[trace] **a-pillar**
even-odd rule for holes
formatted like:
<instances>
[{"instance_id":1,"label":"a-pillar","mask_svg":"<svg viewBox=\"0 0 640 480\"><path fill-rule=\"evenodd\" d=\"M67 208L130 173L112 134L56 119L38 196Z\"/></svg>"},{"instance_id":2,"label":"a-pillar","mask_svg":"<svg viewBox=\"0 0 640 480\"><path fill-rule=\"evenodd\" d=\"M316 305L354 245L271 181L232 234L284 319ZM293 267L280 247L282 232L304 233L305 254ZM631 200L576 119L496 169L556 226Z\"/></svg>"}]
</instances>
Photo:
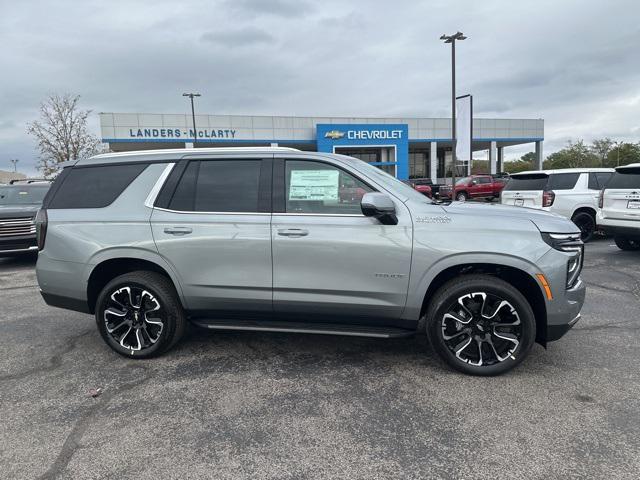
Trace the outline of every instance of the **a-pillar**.
<instances>
[{"instance_id":1,"label":"a-pillar","mask_svg":"<svg viewBox=\"0 0 640 480\"><path fill-rule=\"evenodd\" d=\"M492 174L496 174L497 172L496 166L497 156L497 143L496 141L492 141L490 145L489 154L490 173Z\"/></svg>"},{"instance_id":2,"label":"a-pillar","mask_svg":"<svg viewBox=\"0 0 640 480\"><path fill-rule=\"evenodd\" d=\"M500 145L497 149L497 172L503 172L504 170L504 147Z\"/></svg>"},{"instance_id":3,"label":"a-pillar","mask_svg":"<svg viewBox=\"0 0 640 480\"><path fill-rule=\"evenodd\" d=\"M541 170L543 169L543 154L542 141L536 141L535 144L535 165L536 169Z\"/></svg>"},{"instance_id":4,"label":"a-pillar","mask_svg":"<svg viewBox=\"0 0 640 480\"><path fill-rule=\"evenodd\" d=\"M437 182L438 174L437 170L438 166L437 149L437 142L430 142L430 178L435 185Z\"/></svg>"}]
</instances>

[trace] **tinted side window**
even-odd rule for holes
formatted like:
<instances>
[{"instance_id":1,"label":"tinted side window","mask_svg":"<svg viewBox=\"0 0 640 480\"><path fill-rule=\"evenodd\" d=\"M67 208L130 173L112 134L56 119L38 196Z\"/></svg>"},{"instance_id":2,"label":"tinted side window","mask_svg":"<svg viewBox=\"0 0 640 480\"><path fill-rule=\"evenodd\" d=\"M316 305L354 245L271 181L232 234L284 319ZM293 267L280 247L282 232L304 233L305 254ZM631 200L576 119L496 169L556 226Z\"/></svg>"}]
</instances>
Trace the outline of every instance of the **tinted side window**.
<instances>
[{"instance_id":1,"label":"tinted side window","mask_svg":"<svg viewBox=\"0 0 640 480\"><path fill-rule=\"evenodd\" d=\"M554 190L569 190L574 188L579 178L580 173L562 173L560 174L553 174L549 176L549 189Z\"/></svg>"},{"instance_id":2,"label":"tinted side window","mask_svg":"<svg viewBox=\"0 0 640 480\"><path fill-rule=\"evenodd\" d=\"M101 208L110 205L149 164L126 164L124 165L107 165L91 167L74 167L66 174L62 183L49 203L47 208L56 209L89 208Z\"/></svg>"},{"instance_id":3,"label":"tinted side window","mask_svg":"<svg viewBox=\"0 0 640 480\"><path fill-rule=\"evenodd\" d=\"M258 212L258 206L261 160L205 160L190 162L185 170L169 205L169 209L181 211L223 212Z\"/></svg>"},{"instance_id":4,"label":"tinted side window","mask_svg":"<svg viewBox=\"0 0 640 480\"><path fill-rule=\"evenodd\" d=\"M475 180L477 180L478 184L486 184L491 183L491 178L487 177L479 177Z\"/></svg>"},{"instance_id":5,"label":"tinted side window","mask_svg":"<svg viewBox=\"0 0 640 480\"><path fill-rule=\"evenodd\" d=\"M293 213L349 214L362 214L360 203L364 194L374 190L348 173L336 167L319 162L307 161L287 161L285 170L286 180L286 212Z\"/></svg>"},{"instance_id":6,"label":"tinted side window","mask_svg":"<svg viewBox=\"0 0 640 480\"><path fill-rule=\"evenodd\" d=\"M600 189L606 187L609 181L613 175L613 173L607 172L598 172L600 173L596 173L596 176L598 183Z\"/></svg>"}]
</instances>

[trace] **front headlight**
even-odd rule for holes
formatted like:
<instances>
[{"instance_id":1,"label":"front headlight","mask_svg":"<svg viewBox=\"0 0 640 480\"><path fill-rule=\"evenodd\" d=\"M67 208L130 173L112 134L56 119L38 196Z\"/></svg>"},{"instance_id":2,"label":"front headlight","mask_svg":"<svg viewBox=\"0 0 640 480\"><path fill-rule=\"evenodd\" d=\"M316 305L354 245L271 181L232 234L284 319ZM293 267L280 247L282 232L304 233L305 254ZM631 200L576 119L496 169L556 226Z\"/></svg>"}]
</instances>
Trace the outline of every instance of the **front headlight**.
<instances>
[{"instance_id":1,"label":"front headlight","mask_svg":"<svg viewBox=\"0 0 640 480\"><path fill-rule=\"evenodd\" d=\"M567 262L567 275L566 288L569 289L574 287L578 281L583 266L584 256L584 244L581 239L579 233L573 234L542 233L542 237L545 242L555 249L572 255Z\"/></svg>"}]
</instances>

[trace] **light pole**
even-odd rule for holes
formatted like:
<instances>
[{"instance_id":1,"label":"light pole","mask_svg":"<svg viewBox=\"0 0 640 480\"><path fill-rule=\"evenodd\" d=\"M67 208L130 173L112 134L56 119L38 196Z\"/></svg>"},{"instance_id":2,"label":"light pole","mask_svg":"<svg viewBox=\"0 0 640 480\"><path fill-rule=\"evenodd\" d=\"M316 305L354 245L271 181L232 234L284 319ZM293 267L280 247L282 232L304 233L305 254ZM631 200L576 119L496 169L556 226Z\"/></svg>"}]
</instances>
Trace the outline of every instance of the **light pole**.
<instances>
[{"instance_id":1,"label":"light pole","mask_svg":"<svg viewBox=\"0 0 640 480\"><path fill-rule=\"evenodd\" d=\"M190 98L192 114L194 140L193 145L194 149L196 147L197 137L196 122L195 118L194 101L194 97L199 97L202 95L198 93L182 93L183 97L188 97Z\"/></svg>"},{"instance_id":2,"label":"light pole","mask_svg":"<svg viewBox=\"0 0 640 480\"><path fill-rule=\"evenodd\" d=\"M451 58L452 80L452 140L452 201L454 200L456 171L457 166L456 151L456 144L457 140L456 133L456 90L455 83L456 79L455 66L456 65L455 58L455 46L456 40L464 41L467 37L463 33L459 31L452 35L446 35L444 34L439 38L445 42L451 44Z\"/></svg>"},{"instance_id":3,"label":"light pole","mask_svg":"<svg viewBox=\"0 0 640 480\"><path fill-rule=\"evenodd\" d=\"M17 164L19 161L19 159L11 159L10 161L13 165L14 169L14 173L17 172Z\"/></svg>"}]
</instances>

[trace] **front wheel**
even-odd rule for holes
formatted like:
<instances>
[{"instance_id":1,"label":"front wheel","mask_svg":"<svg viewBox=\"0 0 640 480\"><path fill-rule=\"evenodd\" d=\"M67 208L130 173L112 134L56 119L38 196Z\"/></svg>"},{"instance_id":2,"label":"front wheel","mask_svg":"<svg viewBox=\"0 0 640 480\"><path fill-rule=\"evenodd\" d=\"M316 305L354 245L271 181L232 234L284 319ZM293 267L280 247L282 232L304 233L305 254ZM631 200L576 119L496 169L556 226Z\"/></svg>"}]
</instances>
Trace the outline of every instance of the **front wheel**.
<instances>
[{"instance_id":1,"label":"front wheel","mask_svg":"<svg viewBox=\"0 0 640 480\"><path fill-rule=\"evenodd\" d=\"M584 243L589 242L593 237L595 233L596 229L596 223L595 218L591 214L584 212L580 212L575 215L572 218L573 223L580 229L581 233L581 238Z\"/></svg>"},{"instance_id":2,"label":"front wheel","mask_svg":"<svg viewBox=\"0 0 640 480\"><path fill-rule=\"evenodd\" d=\"M120 354L132 358L147 358L159 355L173 346L185 334L186 318L172 283L166 277L155 272L138 271L119 276L108 283L99 294L96 305L96 321L100 333L107 345Z\"/></svg>"},{"instance_id":3,"label":"front wheel","mask_svg":"<svg viewBox=\"0 0 640 480\"><path fill-rule=\"evenodd\" d=\"M640 242L638 239L634 239L625 237L615 236L614 240L619 249L627 251L635 251L640 250Z\"/></svg>"},{"instance_id":4,"label":"front wheel","mask_svg":"<svg viewBox=\"0 0 640 480\"><path fill-rule=\"evenodd\" d=\"M434 349L448 365L464 373L483 376L499 375L510 370L523 361L529 352L535 340L535 318L529 303L519 291L503 280L489 275L465 275L451 280L441 287L435 294L427 312L427 334Z\"/></svg>"},{"instance_id":5,"label":"front wheel","mask_svg":"<svg viewBox=\"0 0 640 480\"><path fill-rule=\"evenodd\" d=\"M465 202L468 198L467 194L464 192L460 192L456 195L456 199L461 202Z\"/></svg>"}]
</instances>

